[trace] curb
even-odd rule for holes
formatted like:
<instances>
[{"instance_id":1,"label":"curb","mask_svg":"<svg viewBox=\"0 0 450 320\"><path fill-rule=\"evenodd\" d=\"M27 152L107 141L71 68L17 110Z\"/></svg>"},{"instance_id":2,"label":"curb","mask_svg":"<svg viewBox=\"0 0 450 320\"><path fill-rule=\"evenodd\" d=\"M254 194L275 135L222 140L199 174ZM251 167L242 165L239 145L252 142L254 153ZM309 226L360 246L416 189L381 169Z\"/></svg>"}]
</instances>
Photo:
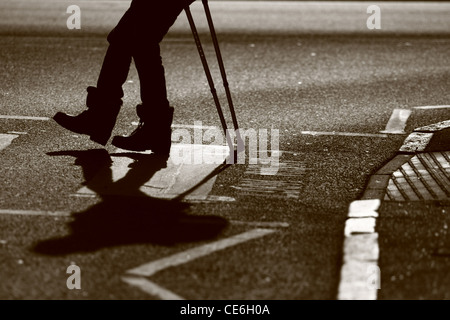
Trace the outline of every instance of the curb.
<instances>
[{"instance_id":1,"label":"curb","mask_svg":"<svg viewBox=\"0 0 450 320\"><path fill-rule=\"evenodd\" d=\"M379 257L378 234L376 230L376 220L378 216L378 210L385 196L390 180L394 173L419 153L427 153L437 151L429 147L434 138L438 133L450 128L450 120L415 129L405 140L396 156L370 177L368 184L360 200L354 201L350 205L345 227L343 253L343 264L341 268L341 278L338 293L338 300L376 300L378 291L381 287L381 274L378 264ZM438 139L445 149L440 151L450 151L450 137Z\"/></svg>"},{"instance_id":2,"label":"curb","mask_svg":"<svg viewBox=\"0 0 450 320\"><path fill-rule=\"evenodd\" d=\"M371 177L363 195L360 200L377 199L383 200L385 191L388 186L390 178L394 172L398 170L418 153L438 151L439 150L428 150L431 143L436 134L450 128L450 120L446 120L438 123L415 129L405 140L402 146L395 157L386 164ZM450 151L450 138L448 138L448 150L441 150L444 151Z\"/></svg>"}]
</instances>

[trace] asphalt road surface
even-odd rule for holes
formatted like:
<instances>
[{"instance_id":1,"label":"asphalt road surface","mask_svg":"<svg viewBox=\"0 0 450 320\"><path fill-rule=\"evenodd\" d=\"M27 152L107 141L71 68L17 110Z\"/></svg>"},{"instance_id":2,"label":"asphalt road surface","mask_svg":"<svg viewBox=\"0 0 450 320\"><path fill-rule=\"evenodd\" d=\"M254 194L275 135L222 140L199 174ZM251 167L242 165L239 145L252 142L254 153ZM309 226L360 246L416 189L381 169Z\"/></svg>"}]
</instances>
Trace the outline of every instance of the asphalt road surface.
<instances>
[{"instance_id":1,"label":"asphalt road surface","mask_svg":"<svg viewBox=\"0 0 450 320\"><path fill-rule=\"evenodd\" d=\"M86 87L95 84L107 46L105 37L128 7L129 1L77 1L81 11L81 30L67 28L69 1L0 1L0 116L1 158L0 177L0 298L5 299L262 299L336 299L341 278L344 230L349 204L361 196L371 175L396 154L408 133L415 128L449 119L449 108L414 109L419 106L449 105L450 98L450 7L449 3L283 2L210 1L240 127L280 139L256 145L258 153L249 155L243 163L222 167L212 164L170 168L172 193L165 197L153 196L167 189L167 178L157 174L162 166L150 157L122 152L109 145L105 149L83 136L66 131L49 119L58 111L77 113L84 109ZM221 126L185 15L181 15L161 45L170 101L175 108L174 127L185 145L198 142L194 135ZM401 243L409 231L398 222L393 230L388 220L380 224L381 286L378 297L384 299L449 298L448 260L430 263L396 274L406 261L396 258L402 248L391 251L384 239ZM139 102L139 80L134 66L124 87L124 105L113 134L127 134L135 128L135 107ZM225 96L200 2L191 5L222 102ZM413 110L401 133L382 133L395 109ZM208 176L209 180L182 203L170 199L180 185L191 186ZM377 4L381 10L381 29L367 29L368 5ZM427 226L424 217L448 212L448 205L421 206L418 223ZM69 265L79 266L81 289L69 289L67 283ZM271 153L270 164L262 158L266 148L281 151ZM390 212L406 211L395 206ZM426 259L426 252L414 259ZM438 223L447 221L444 214ZM205 137L203 145L211 145Z\"/></svg>"}]
</instances>

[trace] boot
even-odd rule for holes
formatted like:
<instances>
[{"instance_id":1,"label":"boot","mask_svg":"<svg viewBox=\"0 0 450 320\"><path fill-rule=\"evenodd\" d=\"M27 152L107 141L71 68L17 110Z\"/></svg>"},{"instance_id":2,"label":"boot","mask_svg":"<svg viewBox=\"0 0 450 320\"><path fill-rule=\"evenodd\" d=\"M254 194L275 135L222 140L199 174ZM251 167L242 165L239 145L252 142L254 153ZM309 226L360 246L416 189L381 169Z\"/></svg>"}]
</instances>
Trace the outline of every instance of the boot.
<instances>
[{"instance_id":1,"label":"boot","mask_svg":"<svg viewBox=\"0 0 450 320\"><path fill-rule=\"evenodd\" d=\"M159 110L156 112L143 105L137 105L137 113L140 119L138 127L128 137L120 136L115 136L112 141L112 144L117 147L122 149L134 151L143 151L150 150L154 153L162 155L167 155L170 153L171 141L171 126L173 119L174 108L171 107Z\"/></svg>"},{"instance_id":2,"label":"boot","mask_svg":"<svg viewBox=\"0 0 450 320\"><path fill-rule=\"evenodd\" d=\"M88 93L86 103L88 109L76 116L68 115L59 111L53 118L59 125L71 131L76 133L89 135L91 140L104 146L108 141L115 125L118 114L122 105L122 99L117 99L105 98L101 96L98 89L94 87L88 87L87 90Z\"/></svg>"}]
</instances>

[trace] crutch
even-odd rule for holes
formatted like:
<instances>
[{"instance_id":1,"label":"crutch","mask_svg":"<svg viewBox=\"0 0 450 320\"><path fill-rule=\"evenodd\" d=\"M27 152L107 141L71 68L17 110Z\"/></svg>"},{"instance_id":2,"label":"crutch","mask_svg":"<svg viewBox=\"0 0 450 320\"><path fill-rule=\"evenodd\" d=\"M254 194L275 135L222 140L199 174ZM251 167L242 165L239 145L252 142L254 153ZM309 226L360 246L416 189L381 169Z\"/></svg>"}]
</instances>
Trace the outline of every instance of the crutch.
<instances>
[{"instance_id":1,"label":"crutch","mask_svg":"<svg viewBox=\"0 0 450 320\"><path fill-rule=\"evenodd\" d=\"M208 3L208 0L202 0L209 28L219 66L224 88L226 93L229 109L231 114L234 128L236 133L238 152L242 151L243 142L239 132L239 128L231 94L221 53L211 14ZM192 32L199 54L211 91L219 116L223 129L227 138L227 142L231 152L234 152L234 145L229 134L226 122L210 70L197 30L190 8L187 6L185 10Z\"/></svg>"}]
</instances>

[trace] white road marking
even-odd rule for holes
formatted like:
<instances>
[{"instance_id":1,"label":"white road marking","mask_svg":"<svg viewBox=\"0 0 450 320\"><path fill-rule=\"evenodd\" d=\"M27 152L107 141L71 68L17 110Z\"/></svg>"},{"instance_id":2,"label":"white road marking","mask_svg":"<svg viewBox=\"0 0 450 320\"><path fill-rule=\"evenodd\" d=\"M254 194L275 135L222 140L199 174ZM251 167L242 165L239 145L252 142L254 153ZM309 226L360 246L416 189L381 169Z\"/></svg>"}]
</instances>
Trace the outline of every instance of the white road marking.
<instances>
[{"instance_id":1,"label":"white road marking","mask_svg":"<svg viewBox=\"0 0 450 320\"><path fill-rule=\"evenodd\" d=\"M406 126L406 123L410 116L412 112L411 110L407 109L394 109L392 114L386 126L385 130L381 131L381 133L396 134L405 134L404 130Z\"/></svg>"},{"instance_id":2,"label":"white road marking","mask_svg":"<svg viewBox=\"0 0 450 320\"><path fill-rule=\"evenodd\" d=\"M76 194L70 194L71 197L86 198L95 198L99 195L95 194L80 194L74 193Z\"/></svg>"},{"instance_id":3,"label":"white road marking","mask_svg":"<svg viewBox=\"0 0 450 320\"><path fill-rule=\"evenodd\" d=\"M274 233L277 230L265 229L255 229L244 233L240 234L208 244L204 245L152 262L143 265L132 269L128 270L126 276L122 277L123 281L163 300L178 300L182 298L166 289L159 286L142 277L149 277L159 272L168 268L178 266L227 248L255 239ZM132 278L131 276L137 276L137 278Z\"/></svg>"},{"instance_id":4,"label":"white road marking","mask_svg":"<svg viewBox=\"0 0 450 320\"><path fill-rule=\"evenodd\" d=\"M378 210L381 204L381 200L379 199L370 199L368 200L363 200L355 201L350 204L348 216L350 218L369 218L367 217L377 218L378 214L377 210Z\"/></svg>"},{"instance_id":5,"label":"white road marking","mask_svg":"<svg viewBox=\"0 0 450 320\"><path fill-rule=\"evenodd\" d=\"M162 300L185 300L185 299L158 285L142 277L123 276L121 279L130 285L138 288L145 292Z\"/></svg>"},{"instance_id":6,"label":"white road marking","mask_svg":"<svg viewBox=\"0 0 450 320\"><path fill-rule=\"evenodd\" d=\"M162 270L172 267L187 263L210 254L242 243L274 233L277 230L267 229L253 229L253 230L211 243L207 244L164 258L140 266L127 271L127 274L149 277Z\"/></svg>"},{"instance_id":7,"label":"white road marking","mask_svg":"<svg viewBox=\"0 0 450 320\"><path fill-rule=\"evenodd\" d=\"M379 134L359 133L339 132L329 132L309 131L301 131L300 133L304 135L321 136L339 136L360 137L365 137L384 138L388 138L388 134Z\"/></svg>"},{"instance_id":8,"label":"white road marking","mask_svg":"<svg viewBox=\"0 0 450 320\"><path fill-rule=\"evenodd\" d=\"M4 119L21 120L28 120L45 121L49 121L50 119L51 118L45 117L40 117L22 116L18 116L4 115L0 115L0 119Z\"/></svg>"},{"instance_id":9,"label":"white road marking","mask_svg":"<svg viewBox=\"0 0 450 320\"><path fill-rule=\"evenodd\" d=\"M208 181L202 181L215 171L225 160L229 154L229 148L226 146L173 144L170 154L170 158L167 162L167 167L161 169L150 176L148 181L138 181L141 177L126 180L132 169L130 167L135 161L131 158L127 156L112 156L113 162L110 168L104 168L90 181L89 185L82 188L76 193L80 194L123 195L135 195L139 193L156 198L173 199L202 182L199 186L184 198L188 201L209 201L208 197L214 185L217 175L212 176ZM214 198L215 201L225 200L229 201L232 199L228 198ZM116 155L121 153L128 154L125 150L117 150ZM134 181L140 182L136 187L130 186Z\"/></svg>"},{"instance_id":10,"label":"white road marking","mask_svg":"<svg viewBox=\"0 0 450 320\"><path fill-rule=\"evenodd\" d=\"M3 215L19 215L40 216L53 216L66 217L70 217L71 213L67 211L52 211L32 210L16 210L4 209L0 209L0 214Z\"/></svg>"},{"instance_id":11,"label":"white road marking","mask_svg":"<svg viewBox=\"0 0 450 320\"><path fill-rule=\"evenodd\" d=\"M236 200L235 198L231 197L223 196L219 196L209 195L205 198L206 197L201 196L197 198L195 196L189 195L184 199L183 198L182 202L195 203L203 203L222 202L235 202Z\"/></svg>"},{"instance_id":12,"label":"white road marking","mask_svg":"<svg viewBox=\"0 0 450 320\"><path fill-rule=\"evenodd\" d=\"M377 300L378 291L380 282L380 274L378 264L379 255L378 242L378 233L363 234L345 238L344 245L344 259L341 271L341 280L339 285L338 300Z\"/></svg>"},{"instance_id":13,"label":"white road marking","mask_svg":"<svg viewBox=\"0 0 450 320\"><path fill-rule=\"evenodd\" d=\"M364 218L356 218L348 219L345 226L345 230L344 233L346 237L349 237L355 234L375 233L376 219L372 217L366 217Z\"/></svg>"},{"instance_id":14,"label":"white road marking","mask_svg":"<svg viewBox=\"0 0 450 320\"><path fill-rule=\"evenodd\" d=\"M406 152L411 153L420 152L424 151L433 136L433 133L412 132L407 138L406 138L402 146L399 151L402 152Z\"/></svg>"},{"instance_id":15,"label":"white road marking","mask_svg":"<svg viewBox=\"0 0 450 320\"><path fill-rule=\"evenodd\" d=\"M13 134L0 134L0 151L8 147L12 142L12 141L18 137L19 137L19 135Z\"/></svg>"},{"instance_id":16,"label":"white road marking","mask_svg":"<svg viewBox=\"0 0 450 320\"><path fill-rule=\"evenodd\" d=\"M10 134L23 135L29 134L26 132L13 131L9 131L6 133Z\"/></svg>"},{"instance_id":17,"label":"white road marking","mask_svg":"<svg viewBox=\"0 0 450 320\"><path fill-rule=\"evenodd\" d=\"M450 105L439 105L435 106L422 106L412 107L415 109L421 109L425 110L432 109L443 109L450 108Z\"/></svg>"},{"instance_id":18,"label":"white road marking","mask_svg":"<svg viewBox=\"0 0 450 320\"><path fill-rule=\"evenodd\" d=\"M243 225L261 228L285 228L289 227L289 223L283 222L272 222L244 221L243 221L232 220L228 222L233 225Z\"/></svg>"},{"instance_id":19,"label":"white road marking","mask_svg":"<svg viewBox=\"0 0 450 320\"><path fill-rule=\"evenodd\" d=\"M362 234L347 238L347 244L344 248L344 257L343 262L346 263L352 262L353 260L371 262L376 262L379 258L378 233L371 233L369 234Z\"/></svg>"},{"instance_id":20,"label":"white road marking","mask_svg":"<svg viewBox=\"0 0 450 320\"><path fill-rule=\"evenodd\" d=\"M377 212L381 204L381 199L367 199L352 202L349 207L348 218L346 222L344 234L345 235L343 251L344 255L338 294L338 300L376 300L380 281L380 277L378 264L379 256L378 235L375 231L376 224Z\"/></svg>"}]
</instances>

